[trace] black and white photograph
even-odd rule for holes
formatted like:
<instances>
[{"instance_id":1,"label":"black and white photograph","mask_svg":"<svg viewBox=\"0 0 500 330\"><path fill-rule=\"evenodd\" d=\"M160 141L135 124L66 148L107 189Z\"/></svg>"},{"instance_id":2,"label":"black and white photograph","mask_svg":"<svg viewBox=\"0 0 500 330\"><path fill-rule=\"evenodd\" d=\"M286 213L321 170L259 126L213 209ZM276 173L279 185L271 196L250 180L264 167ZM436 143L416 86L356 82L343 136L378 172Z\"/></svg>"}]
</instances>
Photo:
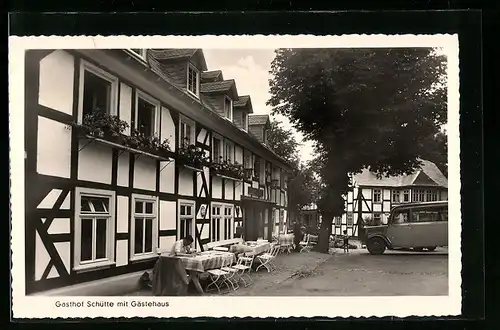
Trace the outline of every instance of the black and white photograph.
<instances>
[{"instance_id":1,"label":"black and white photograph","mask_svg":"<svg viewBox=\"0 0 500 330\"><path fill-rule=\"evenodd\" d=\"M461 306L459 79L458 80L458 35L347 35L331 36L82 37L10 37L10 104L13 310L15 318L74 317L328 316L398 316L459 315Z\"/></svg>"}]
</instances>

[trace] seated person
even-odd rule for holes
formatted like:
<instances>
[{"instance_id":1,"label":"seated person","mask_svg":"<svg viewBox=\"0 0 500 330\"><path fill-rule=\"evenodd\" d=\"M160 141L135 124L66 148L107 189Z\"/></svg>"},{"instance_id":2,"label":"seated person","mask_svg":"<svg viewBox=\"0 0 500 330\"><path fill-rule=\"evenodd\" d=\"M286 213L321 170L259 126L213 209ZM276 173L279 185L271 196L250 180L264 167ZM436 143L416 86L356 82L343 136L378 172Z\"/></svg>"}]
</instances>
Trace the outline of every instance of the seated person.
<instances>
[{"instance_id":1,"label":"seated person","mask_svg":"<svg viewBox=\"0 0 500 330\"><path fill-rule=\"evenodd\" d=\"M175 242L170 253L173 257L174 256L178 254L187 254L191 253L190 245L192 244L194 240L192 236L188 235L182 239Z\"/></svg>"}]
</instances>

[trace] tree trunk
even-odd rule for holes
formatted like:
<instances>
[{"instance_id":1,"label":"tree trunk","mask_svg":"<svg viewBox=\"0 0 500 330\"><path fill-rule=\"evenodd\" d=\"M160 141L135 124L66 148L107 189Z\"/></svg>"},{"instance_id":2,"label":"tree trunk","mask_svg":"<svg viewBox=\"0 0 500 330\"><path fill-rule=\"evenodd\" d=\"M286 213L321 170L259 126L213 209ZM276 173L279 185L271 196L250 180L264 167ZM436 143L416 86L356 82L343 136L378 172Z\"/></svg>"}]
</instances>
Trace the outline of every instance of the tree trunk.
<instances>
[{"instance_id":1,"label":"tree trunk","mask_svg":"<svg viewBox=\"0 0 500 330\"><path fill-rule=\"evenodd\" d=\"M318 243L315 248L315 251L322 253L329 253L329 240L331 233L332 226L333 216L328 215L323 217L322 220L320 231L318 239Z\"/></svg>"}]
</instances>

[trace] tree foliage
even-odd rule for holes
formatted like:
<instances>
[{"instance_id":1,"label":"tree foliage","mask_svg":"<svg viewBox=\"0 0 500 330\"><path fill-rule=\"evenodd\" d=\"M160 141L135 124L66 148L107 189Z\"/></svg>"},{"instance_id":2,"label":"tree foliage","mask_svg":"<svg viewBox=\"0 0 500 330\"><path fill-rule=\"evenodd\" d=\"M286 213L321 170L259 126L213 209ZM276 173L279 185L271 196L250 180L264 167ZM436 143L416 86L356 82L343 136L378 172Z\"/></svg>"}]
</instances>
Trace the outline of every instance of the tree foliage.
<instances>
[{"instance_id":1,"label":"tree foliage","mask_svg":"<svg viewBox=\"0 0 500 330\"><path fill-rule=\"evenodd\" d=\"M268 145L275 153L283 158L292 166L292 170L288 179L288 204L295 216L304 206L316 201L318 192L319 184L315 176L313 169L306 164L300 162L298 151L299 143L296 141L294 131L285 129L279 121L272 121L268 133Z\"/></svg>"},{"instance_id":2,"label":"tree foliage","mask_svg":"<svg viewBox=\"0 0 500 330\"><path fill-rule=\"evenodd\" d=\"M278 49L271 66L270 95L269 105L273 106L273 113L286 116L305 137L316 142L317 158L313 164L322 181L322 189L318 203L325 228L330 227L333 216L340 216L344 211L344 201L342 197L349 191L350 176L366 168L380 176L386 176L412 173L420 165L418 159L429 154L429 139L438 135L441 126L447 122L446 86L442 83L446 67L446 58L436 54L432 48L347 49Z\"/></svg>"}]
</instances>

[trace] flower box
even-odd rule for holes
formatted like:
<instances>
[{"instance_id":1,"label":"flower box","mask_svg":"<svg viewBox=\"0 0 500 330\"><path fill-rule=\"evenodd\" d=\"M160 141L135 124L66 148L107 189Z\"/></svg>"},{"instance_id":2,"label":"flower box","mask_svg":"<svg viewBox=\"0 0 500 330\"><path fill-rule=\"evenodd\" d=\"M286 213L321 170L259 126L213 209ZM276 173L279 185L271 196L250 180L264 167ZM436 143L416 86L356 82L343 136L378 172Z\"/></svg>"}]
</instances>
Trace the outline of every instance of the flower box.
<instances>
[{"instance_id":1,"label":"flower box","mask_svg":"<svg viewBox=\"0 0 500 330\"><path fill-rule=\"evenodd\" d=\"M211 164L211 169L217 174L224 177L229 178L236 180L241 180L245 177L242 165L241 165L237 163L233 164L229 162L226 160L218 162L215 162Z\"/></svg>"}]
</instances>

